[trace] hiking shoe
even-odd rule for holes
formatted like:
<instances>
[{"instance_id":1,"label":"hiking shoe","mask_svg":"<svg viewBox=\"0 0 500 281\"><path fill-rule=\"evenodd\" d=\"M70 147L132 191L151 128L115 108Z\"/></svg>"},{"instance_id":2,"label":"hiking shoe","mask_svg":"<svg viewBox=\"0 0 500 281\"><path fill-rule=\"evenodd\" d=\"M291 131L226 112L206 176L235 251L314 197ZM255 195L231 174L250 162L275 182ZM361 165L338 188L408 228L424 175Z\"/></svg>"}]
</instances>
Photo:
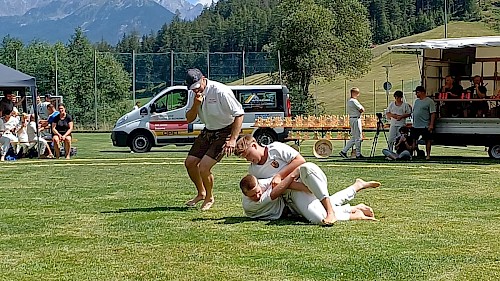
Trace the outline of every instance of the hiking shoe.
<instances>
[{"instance_id":1,"label":"hiking shoe","mask_svg":"<svg viewBox=\"0 0 500 281\"><path fill-rule=\"evenodd\" d=\"M339 153L340 156L346 159L348 158L347 154L345 152L341 151Z\"/></svg>"},{"instance_id":2,"label":"hiking shoe","mask_svg":"<svg viewBox=\"0 0 500 281\"><path fill-rule=\"evenodd\" d=\"M357 154L356 159L365 159L366 157L362 155L358 155Z\"/></svg>"}]
</instances>

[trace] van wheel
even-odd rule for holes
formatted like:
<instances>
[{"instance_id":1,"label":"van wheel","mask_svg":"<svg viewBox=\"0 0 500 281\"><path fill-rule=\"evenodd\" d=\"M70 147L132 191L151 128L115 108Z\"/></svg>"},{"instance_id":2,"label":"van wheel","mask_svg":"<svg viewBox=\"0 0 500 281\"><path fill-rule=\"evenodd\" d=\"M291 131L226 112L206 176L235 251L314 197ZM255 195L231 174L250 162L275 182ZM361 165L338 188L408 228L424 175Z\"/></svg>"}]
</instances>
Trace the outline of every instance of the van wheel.
<instances>
[{"instance_id":1,"label":"van wheel","mask_svg":"<svg viewBox=\"0 0 500 281\"><path fill-rule=\"evenodd\" d=\"M130 144L130 149L135 152L138 153L143 153L148 152L150 151L152 146L152 142L150 138L146 134L139 132L132 137Z\"/></svg>"},{"instance_id":2,"label":"van wheel","mask_svg":"<svg viewBox=\"0 0 500 281\"><path fill-rule=\"evenodd\" d=\"M500 159L500 145L494 145L489 147L488 153L490 157L496 159Z\"/></svg>"},{"instance_id":3,"label":"van wheel","mask_svg":"<svg viewBox=\"0 0 500 281\"><path fill-rule=\"evenodd\" d=\"M257 130L254 135L254 137L259 144L262 145L268 145L277 140L277 135L273 132L269 130Z\"/></svg>"}]
</instances>

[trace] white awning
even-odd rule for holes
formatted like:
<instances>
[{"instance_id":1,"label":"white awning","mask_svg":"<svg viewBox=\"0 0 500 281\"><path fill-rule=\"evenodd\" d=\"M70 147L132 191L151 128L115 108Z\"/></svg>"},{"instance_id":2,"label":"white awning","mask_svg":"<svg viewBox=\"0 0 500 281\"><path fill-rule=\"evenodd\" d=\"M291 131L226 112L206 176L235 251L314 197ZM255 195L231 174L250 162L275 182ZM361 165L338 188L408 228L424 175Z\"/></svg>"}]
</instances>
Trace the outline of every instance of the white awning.
<instances>
[{"instance_id":1,"label":"white awning","mask_svg":"<svg viewBox=\"0 0 500 281\"><path fill-rule=\"evenodd\" d=\"M428 40L418 43L407 43L392 45L388 47L390 50L405 49L451 49L455 48L478 47L496 47L500 46L500 36L486 36L484 37L474 37L454 38L438 39Z\"/></svg>"}]
</instances>

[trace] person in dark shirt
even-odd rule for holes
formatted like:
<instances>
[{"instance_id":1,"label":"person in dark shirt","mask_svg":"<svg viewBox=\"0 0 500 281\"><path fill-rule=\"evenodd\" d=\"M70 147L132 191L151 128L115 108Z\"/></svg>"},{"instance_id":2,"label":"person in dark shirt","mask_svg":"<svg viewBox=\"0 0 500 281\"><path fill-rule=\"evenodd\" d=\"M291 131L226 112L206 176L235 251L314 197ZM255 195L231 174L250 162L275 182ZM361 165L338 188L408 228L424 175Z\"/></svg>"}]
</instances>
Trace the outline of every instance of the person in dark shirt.
<instances>
[{"instance_id":1,"label":"person in dark shirt","mask_svg":"<svg viewBox=\"0 0 500 281\"><path fill-rule=\"evenodd\" d=\"M387 149L383 149L382 152L387 158L389 160L411 160L413 152L413 138L409 134L409 127L404 126L399 129L400 136L396 137L395 146L396 153L393 152Z\"/></svg>"},{"instance_id":2,"label":"person in dark shirt","mask_svg":"<svg viewBox=\"0 0 500 281\"><path fill-rule=\"evenodd\" d=\"M8 90L4 90L3 92L4 96L0 101L0 116L1 118L4 114L4 112L12 112L14 109L14 105L13 100L15 97L15 96L12 91Z\"/></svg>"},{"instance_id":3,"label":"person in dark shirt","mask_svg":"<svg viewBox=\"0 0 500 281\"><path fill-rule=\"evenodd\" d=\"M447 93L447 99L460 99L462 94L464 91L463 87L450 75L445 77L445 85L442 86L441 91L443 93ZM452 117L459 117L463 110L463 106L461 102L453 101L455 102L446 102L444 108L445 106L445 115Z\"/></svg>"},{"instance_id":4,"label":"person in dark shirt","mask_svg":"<svg viewBox=\"0 0 500 281\"><path fill-rule=\"evenodd\" d=\"M63 142L64 146L66 159L70 159L71 143L72 139L73 121L72 117L66 111L65 105L61 103L58 108L60 114L54 118L52 125L52 131L53 137L52 139L55 153L57 160L60 156L60 143Z\"/></svg>"}]
</instances>

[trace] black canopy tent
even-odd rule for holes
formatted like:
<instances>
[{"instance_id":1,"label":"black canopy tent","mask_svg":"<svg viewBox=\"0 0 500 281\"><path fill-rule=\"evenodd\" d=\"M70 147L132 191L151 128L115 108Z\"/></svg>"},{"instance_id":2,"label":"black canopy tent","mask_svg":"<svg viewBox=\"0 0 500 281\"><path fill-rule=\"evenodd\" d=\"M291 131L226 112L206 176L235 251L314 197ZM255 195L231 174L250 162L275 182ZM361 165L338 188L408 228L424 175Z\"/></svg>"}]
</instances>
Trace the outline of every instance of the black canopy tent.
<instances>
[{"instance_id":1,"label":"black canopy tent","mask_svg":"<svg viewBox=\"0 0 500 281\"><path fill-rule=\"evenodd\" d=\"M0 91L7 91L5 90L18 91L21 96L25 96L27 89L32 96L32 101L36 101L37 94L36 89L36 81L35 77L30 76L26 74L2 64L0 64ZM35 121L38 125L38 115L36 104L37 103L33 102L33 111L35 114ZM23 110L26 111L26 99L23 103ZM37 135L39 138L38 126L37 127Z\"/></svg>"}]
</instances>

